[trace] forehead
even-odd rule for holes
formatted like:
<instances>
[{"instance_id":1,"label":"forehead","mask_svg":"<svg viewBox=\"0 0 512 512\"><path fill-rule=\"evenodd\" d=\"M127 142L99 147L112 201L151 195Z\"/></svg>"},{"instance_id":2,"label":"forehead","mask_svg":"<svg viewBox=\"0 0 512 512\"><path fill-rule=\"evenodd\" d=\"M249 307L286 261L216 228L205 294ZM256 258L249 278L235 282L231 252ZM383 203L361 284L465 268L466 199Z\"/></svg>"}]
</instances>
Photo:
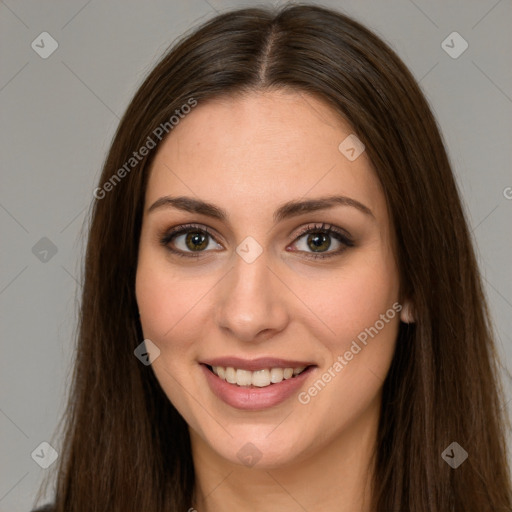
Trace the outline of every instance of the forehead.
<instances>
[{"instance_id":1,"label":"forehead","mask_svg":"<svg viewBox=\"0 0 512 512\"><path fill-rule=\"evenodd\" d=\"M346 195L363 203L373 210L384 208L383 197L377 177L365 152L352 162L340 151L339 145L353 133L349 124L324 102L311 95L300 92L269 91L249 93L242 96L228 96L199 104L175 126L170 135L159 148L151 169L146 196L146 203L152 203L163 195L195 195L204 200L222 204L226 210L264 211L272 206L294 199L339 194Z\"/></svg>"}]
</instances>

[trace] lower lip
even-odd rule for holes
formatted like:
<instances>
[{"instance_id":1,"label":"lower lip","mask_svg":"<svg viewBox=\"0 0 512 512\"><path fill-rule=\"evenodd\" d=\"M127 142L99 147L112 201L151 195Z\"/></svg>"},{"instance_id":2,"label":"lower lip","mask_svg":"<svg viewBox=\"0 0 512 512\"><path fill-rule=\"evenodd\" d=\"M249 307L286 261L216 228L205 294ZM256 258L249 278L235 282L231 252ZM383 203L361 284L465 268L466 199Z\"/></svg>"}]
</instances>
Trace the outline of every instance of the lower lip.
<instances>
[{"instance_id":1,"label":"lower lip","mask_svg":"<svg viewBox=\"0 0 512 512\"><path fill-rule=\"evenodd\" d=\"M298 391L315 367L311 366L304 371L299 375L265 387L260 388L256 387L245 387L231 384L215 375L206 365L201 364L202 369L211 390L216 396L227 404L237 409L250 410L260 410L275 406L283 402Z\"/></svg>"}]
</instances>

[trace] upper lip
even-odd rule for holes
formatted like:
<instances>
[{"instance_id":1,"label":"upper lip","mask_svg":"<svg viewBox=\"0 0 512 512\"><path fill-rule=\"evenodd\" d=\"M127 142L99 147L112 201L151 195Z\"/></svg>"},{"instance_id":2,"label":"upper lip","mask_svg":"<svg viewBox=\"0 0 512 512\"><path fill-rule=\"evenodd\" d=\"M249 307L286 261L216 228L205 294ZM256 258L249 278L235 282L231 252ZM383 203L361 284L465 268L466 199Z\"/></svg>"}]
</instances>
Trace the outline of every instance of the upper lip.
<instances>
[{"instance_id":1,"label":"upper lip","mask_svg":"<svg viewBox=\"0 0 512 512\"><path fill-rule=\"evenodd\" d=\"M250 360L233 357L220 357L201 361L202 364L212 366L231 367L236 369L240 369L252 371L256 371L261 369L276 368L291 368L306 367L314 365L314 363L305 361L278 359L280 358L264 357Z\"/></svg>"}]
</instances>

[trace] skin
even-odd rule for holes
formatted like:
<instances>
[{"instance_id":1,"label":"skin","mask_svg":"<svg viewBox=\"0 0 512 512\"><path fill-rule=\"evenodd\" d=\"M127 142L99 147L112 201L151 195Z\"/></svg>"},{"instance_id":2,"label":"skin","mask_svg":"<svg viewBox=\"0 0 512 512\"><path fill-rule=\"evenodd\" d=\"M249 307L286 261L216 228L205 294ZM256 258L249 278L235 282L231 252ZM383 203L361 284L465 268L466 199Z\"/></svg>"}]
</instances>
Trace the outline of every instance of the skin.
<instances>
[{"instance_id":1,"label":"skin","mask_svg":"<svg viewBox=\"0 0 512 512\"><path fill-rule=\"evenodd\" d=\"M280 405L256 412L235 409L217 398L209 388L198 361L229 355L243 358L272 357L313 361L317 366L300 391L306 390L347 350L360 332L373 325L395 303L401 303L391 228L384 195L365 151L352 163L337 148L353 130L330 107L309 94L287 91L266 91L206 102L195 107L175 128L159 148L151 169L146 195L136 280L136 293L144 335L161 349L151 367L167 396L189 425L197 486L193 506L202 512L225 510L264 511L369 511L372 465L383 382L392 360L400 318L407 320L404 310L386 323L383 329L307 404L300 403L295 394ZM198 259L175 256L160 243L161 234L186 222L208 227L213 237ZM307 258L315 252L306 235L297 240L301 227L325 222L349 232L355 245L326 260ZM372 216L344 204L272 223L274 210L287 201L320 197L339 194L357 200L371 210ZM228 222L166 206L147 211L156 200L167 195L192 197L213 203L228 212ZM250 264L238 255L235 248L249 235L264 249L261 255ZM236 454L249 441L257 447L262 457L253 467L243 465ZM193 252L182 233L169 244L176 249ZM333 253L344 246L331 236L331 246L323 251Z\"/></svg>"}]
</instances>

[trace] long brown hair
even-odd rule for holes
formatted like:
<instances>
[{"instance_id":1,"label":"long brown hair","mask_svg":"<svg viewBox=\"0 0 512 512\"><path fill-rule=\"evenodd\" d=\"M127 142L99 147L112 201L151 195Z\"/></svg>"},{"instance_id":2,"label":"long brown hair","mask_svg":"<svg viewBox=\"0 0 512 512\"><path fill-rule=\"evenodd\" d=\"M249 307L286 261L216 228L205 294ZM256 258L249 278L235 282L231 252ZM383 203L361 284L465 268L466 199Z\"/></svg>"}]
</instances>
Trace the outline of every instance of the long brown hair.
<instances>
[{"instance_id":1,"label":"long brown hair","mask_svg":"<svg viewBox=\"0 0 512 512\"><path fill-rule=\"evenodd\" d=\"M166 123L172 137L169 119L192 100L201 104L212 98L267 89L287 89L312 94L326 102L349 123L366 148L384 190L397 241L397 258L403 295L413 300L415 324L401 324L394 359L384 385L374 480L373 509L379 512L512 511L512 497L505 436L508 421L501 406L503 397L492 328L465 216L440 132L426 100L413 76L395 53L371 31L341 13L312 5L292 5L279 9L253 8L226 12L207 22L170 49L140 87L121 121L105 163L92 210L85 262L75 365L67 410L62 419L65 428L56 477L55 512L123 511L152 512L187 510L193 505L194 473L187 425L164 394L150 366L142 365L133 352L143 339L134 289L144 196L150 165L159 145L156 129ZM440 455L454 441L470 454L459 468L453 470ZM147 144L150 136L157 144L147 155L126 166L135 151Z\"/></svg>"}]
</instances>

